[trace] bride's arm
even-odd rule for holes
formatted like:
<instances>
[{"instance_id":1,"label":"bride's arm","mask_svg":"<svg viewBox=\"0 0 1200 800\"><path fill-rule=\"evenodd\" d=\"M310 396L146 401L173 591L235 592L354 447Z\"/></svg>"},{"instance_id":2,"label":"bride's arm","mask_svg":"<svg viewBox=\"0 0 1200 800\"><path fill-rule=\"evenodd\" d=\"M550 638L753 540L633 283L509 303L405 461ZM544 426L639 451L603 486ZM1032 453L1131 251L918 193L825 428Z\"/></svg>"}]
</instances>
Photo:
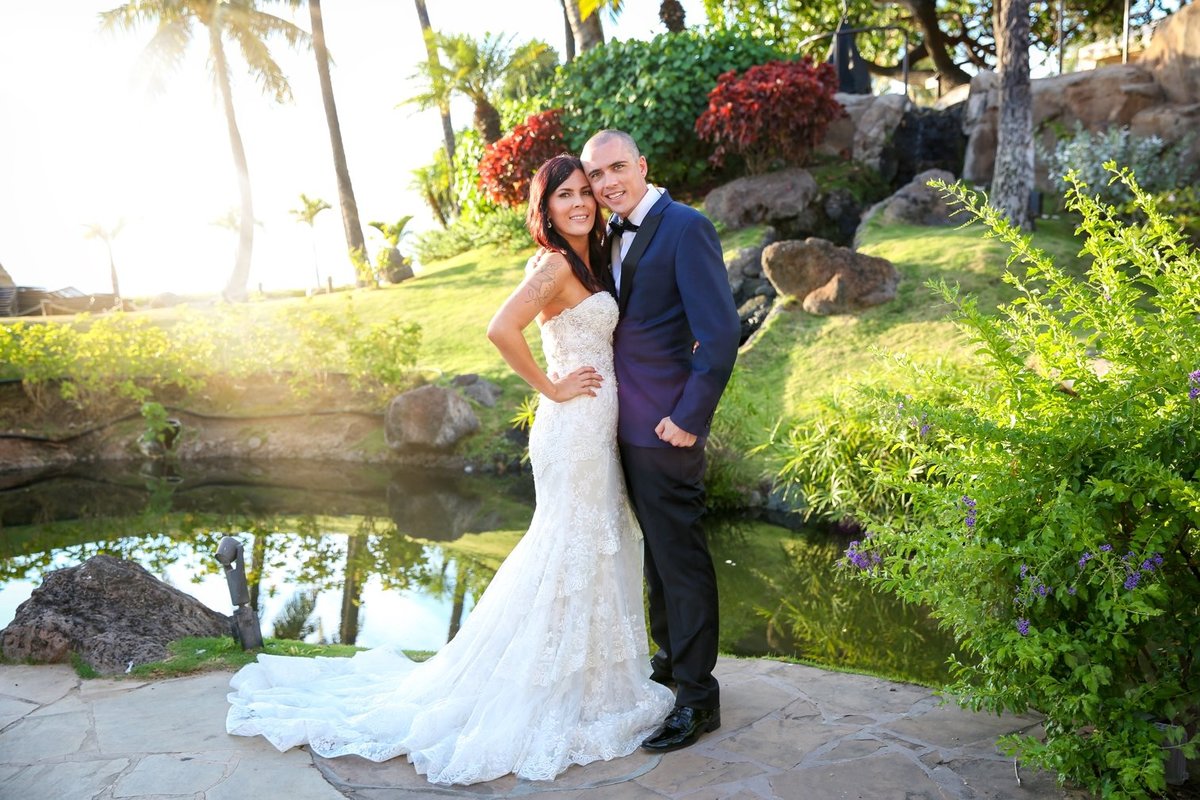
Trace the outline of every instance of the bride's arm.
<instances>
[{"instance_id":1,"label":"bride's arm","mask_svg":"<svg viewBox=\"0 0 1200 800\"><path fill-rule=\"evenodd\" d=\"M581 367L568 375L552 380L537 364L522 332L549 303L559 296L564 286L574 277L567 262L560 254L552 253L541 258L527 269L525 278L496 313L488 325L487 336L513 370L534 389L555 402L564 402L580 395L593 396L602 381L593 367Z\"/></svg>"}]
</instances>

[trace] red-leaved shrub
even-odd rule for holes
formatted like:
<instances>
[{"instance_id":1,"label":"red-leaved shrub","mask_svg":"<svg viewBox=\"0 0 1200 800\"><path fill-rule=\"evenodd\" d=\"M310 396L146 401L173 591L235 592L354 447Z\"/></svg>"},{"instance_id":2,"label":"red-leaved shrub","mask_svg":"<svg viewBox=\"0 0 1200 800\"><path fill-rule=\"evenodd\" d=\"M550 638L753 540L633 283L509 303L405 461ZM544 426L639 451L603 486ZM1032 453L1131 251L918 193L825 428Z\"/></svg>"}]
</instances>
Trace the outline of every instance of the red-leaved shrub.
<instances>
[{"instance_id":1,"label":"red-leaved shrub","mask_svg":"<svg viewBox=\"0 0 1200 800\"><path fill-rule=\"evenodd\" d=\"M495 203L515 208L527 202L531 178L546 160L567 150L558 108L531 115L506 135L487 147L479 164L479 183Z\"/></svg>"},{"instance_id":2,"label":"red-leaved shrub","mask_svg":"<svg viewBox=\"0 0 1200 800\"><path fill-rule=\"evenodd\" d=\"M777 61L751 67L740 75L732 70L721 75L716 86L709 94L709 105L694 124L700 139L717 145L709 161L719 167L729 153L744 156L748 172L755 174L765 172L776 159L795 165L802 165L813 147L821 141L830 122L846 115L845 109L834 97L838 81L835 67L826 63L814 66L809 56L799 61Z\"/></svg>"}]
</instances>

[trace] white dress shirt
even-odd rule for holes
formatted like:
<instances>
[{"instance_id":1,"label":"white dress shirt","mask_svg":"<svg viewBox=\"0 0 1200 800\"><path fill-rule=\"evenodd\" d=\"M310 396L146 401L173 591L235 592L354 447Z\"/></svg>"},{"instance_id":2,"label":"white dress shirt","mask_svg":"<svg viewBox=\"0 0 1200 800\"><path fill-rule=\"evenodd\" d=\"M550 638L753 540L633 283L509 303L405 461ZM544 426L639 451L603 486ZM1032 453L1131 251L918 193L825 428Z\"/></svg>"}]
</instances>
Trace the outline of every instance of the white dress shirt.
<instances>
[{"instance_id":1,"label":"white dress shirt","mask_svg":"<svg viewBox=\"0 0 1200 800\"><path fill-rule=\"evenodd\" d=\"M621 285L621 268L622 260L627 254L637 232L624 231L618 242L613 242L611 257L612 257L612 275L619 295ZM626 219L627 221L640 226L653 206L662 195L662 191L653 185L648 185L647 192Z\"/></svg>"}]
</instances>

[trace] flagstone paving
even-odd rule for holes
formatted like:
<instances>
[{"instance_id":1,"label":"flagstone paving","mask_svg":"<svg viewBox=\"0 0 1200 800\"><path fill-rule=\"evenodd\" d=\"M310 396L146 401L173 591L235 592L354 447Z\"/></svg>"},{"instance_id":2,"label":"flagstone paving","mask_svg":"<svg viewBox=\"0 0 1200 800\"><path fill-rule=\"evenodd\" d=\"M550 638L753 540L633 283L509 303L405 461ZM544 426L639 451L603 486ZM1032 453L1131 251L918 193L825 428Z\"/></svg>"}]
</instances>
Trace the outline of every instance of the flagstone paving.
<instances>
[{"instance_id":1,"label":"flagstone paving","mask_svg":"<svg viewBox=\"0 0 1200 800\"><path fill-rule=\"evenodd\" d=\"M639 751L625 758L571 768L553 782L529 782L510 777L469 787L429 785L403 758L380 764L353 757L323 759L299 747L282 754L262 739L228 736L224 729L229 673L215 672L161 681L109 679L82 680L67 665L0 666L0 797L33 800L189 799L402 800L409 798L517 798L543 794L550 800L675 800L821 800L839 798L914 800L1082 798L1087 795L1057 788L1052 776L1023 769L995 749L996 738L1008 733L1038 730L1038 717L973 713L945 703L924 687L767 660L721 658L716 673L722 684L722 727L689 748L660 756Z\"/></svg>"}]
</instances>

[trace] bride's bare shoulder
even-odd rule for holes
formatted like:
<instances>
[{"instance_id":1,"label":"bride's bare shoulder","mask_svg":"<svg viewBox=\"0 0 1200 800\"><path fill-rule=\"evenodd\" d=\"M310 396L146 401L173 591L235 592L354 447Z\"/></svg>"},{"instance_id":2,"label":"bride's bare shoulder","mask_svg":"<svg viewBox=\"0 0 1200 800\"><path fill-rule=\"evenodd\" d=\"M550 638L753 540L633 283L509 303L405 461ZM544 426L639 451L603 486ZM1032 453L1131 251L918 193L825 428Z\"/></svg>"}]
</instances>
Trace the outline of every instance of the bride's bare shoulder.
<instances>
[{"instance_id":1,"label":"bride's bare shoulder","mask_svg":"<svg viewBox=\"0 0 1200 800\"><path fill-rule=\"evenodd\" d=\"M566 259L562 254L555 251L543 250L539 249L527 262L525 268L525 274L527 277L532 274L539 271L552 273L556 271L561 267L567 265Z\"/></svg>"}]
</instances>

